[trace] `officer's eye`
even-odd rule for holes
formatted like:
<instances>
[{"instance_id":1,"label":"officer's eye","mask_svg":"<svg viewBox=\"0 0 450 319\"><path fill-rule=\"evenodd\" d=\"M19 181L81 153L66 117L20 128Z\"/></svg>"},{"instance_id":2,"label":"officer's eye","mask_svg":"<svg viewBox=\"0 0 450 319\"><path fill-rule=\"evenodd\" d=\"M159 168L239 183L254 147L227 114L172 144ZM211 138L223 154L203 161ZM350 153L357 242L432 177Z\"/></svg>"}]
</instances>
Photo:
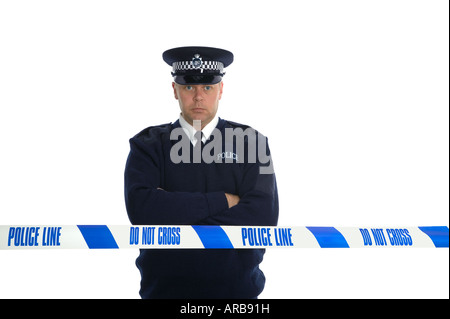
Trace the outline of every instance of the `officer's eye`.
<instances>
[{"instance_id":1,"label":"officer's eye","mask_svg":"<svg viewBox=\"0 0 450 319\"><path fill-rule=\"evenodd\" d=\"M193 87L188 85L188 86L185 87L187 91L188 89L189 91L193 89Z\"/></svg>"},{"instance_id":2,"label":"officer's eye","mask_svg":"<svg viewBox=\"0 0 450 319\"><path fill-rule=\"evenodd\" d=\"M211 90L212 88L212 86L206 86L203 88L207 91Z\"/></svg>"}]
</instances>

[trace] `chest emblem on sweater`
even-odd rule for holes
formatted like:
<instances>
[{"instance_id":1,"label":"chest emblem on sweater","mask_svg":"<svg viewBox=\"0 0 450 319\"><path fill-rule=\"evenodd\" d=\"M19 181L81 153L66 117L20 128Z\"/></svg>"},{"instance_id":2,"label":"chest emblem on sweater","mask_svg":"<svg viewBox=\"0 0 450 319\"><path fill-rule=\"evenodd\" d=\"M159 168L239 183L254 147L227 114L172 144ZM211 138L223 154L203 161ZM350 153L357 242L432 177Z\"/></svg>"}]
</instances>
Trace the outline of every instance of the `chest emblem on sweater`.
<instances>
[{"instance_id":1,"label":"chest emblem on sweater","mask_svg":"<svg viewBox=\"0 0 450 319\"><path fill-rule=\"evenodd\" d=\"M170 159L174 164L183 163L203 163L207 164L216 163L260 163L260 174L273 174L273 167L270 154L268 154L267 138L258 132L250 128L244 130L241 128L225 128L224 131L225 136L222 136L222 132L215 127L210 136L210 140L202 146L202 143L197 143L193 148L190 139L182 127L172 129L170 136L170 140L175 141L170 150Z\"/></svg>"},{"instance_id":2,"label":"chest emblem on sweater","mask_svg":"<svg viewBox=\"0 0 450 319\"><path fill-rule=\"evenodd\" d=\"M239 158L237 154L233 152L227 152L229 151L225 152L224 152L217 154L217 160L220 161L225 159L234 160L237 162L239 162Z\"/></svg>"}]
</instances>

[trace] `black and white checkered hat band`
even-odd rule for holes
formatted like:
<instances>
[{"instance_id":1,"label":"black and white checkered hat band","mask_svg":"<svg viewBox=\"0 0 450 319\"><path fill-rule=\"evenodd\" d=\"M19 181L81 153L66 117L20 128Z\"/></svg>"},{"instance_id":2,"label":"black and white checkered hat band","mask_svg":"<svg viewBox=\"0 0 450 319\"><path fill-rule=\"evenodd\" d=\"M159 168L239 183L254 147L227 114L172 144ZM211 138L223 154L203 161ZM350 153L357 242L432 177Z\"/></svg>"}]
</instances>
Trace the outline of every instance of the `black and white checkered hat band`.
<instances>
[{"instance_id":1,"label":"black and white checkered hat band","mask_svg":"<svg viewBox=\"0 0 450 319\"><path fill-rule=\"evenodd\" d=\"M202 61L202 63L200 67L195 67L192 62L193 61L182 61L178 62L174 62L173 65L173 72L176 73L177 71L196 70L204 70L219 71L219 73L223 73L224 66L222 62L216 61Z\"/></svg>"}]
</instances>

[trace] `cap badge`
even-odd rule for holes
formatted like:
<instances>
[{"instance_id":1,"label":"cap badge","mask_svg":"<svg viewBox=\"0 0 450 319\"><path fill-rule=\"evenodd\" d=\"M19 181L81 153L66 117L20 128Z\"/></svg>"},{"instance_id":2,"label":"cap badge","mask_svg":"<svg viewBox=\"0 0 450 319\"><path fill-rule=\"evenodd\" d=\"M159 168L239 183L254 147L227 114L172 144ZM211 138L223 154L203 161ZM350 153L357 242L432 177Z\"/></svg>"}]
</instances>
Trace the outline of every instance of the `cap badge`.
<instances>
[{"instance_id":1,"label":"cap badge","mask_svg":"<svg viewBox=\"0 0 450 319\"><path fill-rule=\"evenodd\" d=\"M193 67L195 68L193 69L198 69L202 67L203 61L202 63L202 59L199 54L195 54L193 60L192 58L192 62L191 62Z\"/></svg>"}]
</instances>

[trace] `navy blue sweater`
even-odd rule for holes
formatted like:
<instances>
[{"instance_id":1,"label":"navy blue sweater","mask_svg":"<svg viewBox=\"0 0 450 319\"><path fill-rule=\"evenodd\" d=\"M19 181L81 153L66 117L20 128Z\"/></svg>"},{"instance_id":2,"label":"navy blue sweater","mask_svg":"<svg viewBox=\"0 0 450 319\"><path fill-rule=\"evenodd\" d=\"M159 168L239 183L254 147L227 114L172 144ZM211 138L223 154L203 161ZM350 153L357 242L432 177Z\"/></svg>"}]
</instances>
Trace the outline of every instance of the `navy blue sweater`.
<instances>
[{"instance_id":1,"label":"navy blue sweater","mask_svg":"<svg viewBox=\"0 0 450 319\"><path fill-rule=\"evenodd\" d=\"M205 163L202 158L201 163L192 163L193 148L190 144L191 161L187 163L174 163L170 156L170 150L181 138L171 141L170 132L181 125L177 122L146 128L130 140L130 151L125 170L125 198L128 215L132 224L139 225L240 225L273 226L277 224L278 216L278 198L275 174L260 174L260 167L269 165L258 160L249 162L248 157L241 154L230 163L225 162L226 153L219 152L223 162ZM142 249L136 263L142 277L140 294L142 298L256 298L262 291L265 284L265 277L259 267L265 251L261 249L248 250L230 249L207 250L183 249ZM225 152L225 128L239 128L246 130L247 126L220 119L216 128L222 133L223 143L223 152ZM225 193L235 194L240 197L240 203L229 209ZM248 152L248 140L246 136L244 152ZM267 145L266 154L271 154Z\"/></svg>"}]
</instances>

